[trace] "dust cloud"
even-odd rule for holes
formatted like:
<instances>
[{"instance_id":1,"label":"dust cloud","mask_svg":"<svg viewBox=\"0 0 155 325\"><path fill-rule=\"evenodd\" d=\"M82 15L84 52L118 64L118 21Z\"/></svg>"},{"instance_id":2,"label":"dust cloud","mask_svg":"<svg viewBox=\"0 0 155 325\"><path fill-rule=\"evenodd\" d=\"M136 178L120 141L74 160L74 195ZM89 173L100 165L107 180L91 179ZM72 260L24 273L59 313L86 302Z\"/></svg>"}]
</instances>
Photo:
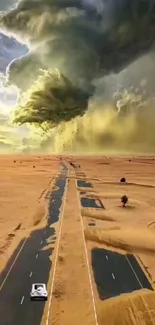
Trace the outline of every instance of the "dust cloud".
<instances>
[{"instance_id":1,"label":"dust cloud","mask_svg":"<svg viewBox=\"0 0 155 325\"><path fill-rule=\"evenodd\" d=\"M72 151L72 150L83 153L88 152L94 153L96 152L115 153L129 153L153 154L155 146L155 136L154 132L155 116L154 105L155 107L155 98L145 98L140 92L136 93L132 90L125 90L120 94L120 99L112 104L106 104L98 107L96 104L85 113L83 117L78 117L66 123L60 124L55 130L55 140L53 144L54 150L59 151Z\"/></svg>"}]
</instances>

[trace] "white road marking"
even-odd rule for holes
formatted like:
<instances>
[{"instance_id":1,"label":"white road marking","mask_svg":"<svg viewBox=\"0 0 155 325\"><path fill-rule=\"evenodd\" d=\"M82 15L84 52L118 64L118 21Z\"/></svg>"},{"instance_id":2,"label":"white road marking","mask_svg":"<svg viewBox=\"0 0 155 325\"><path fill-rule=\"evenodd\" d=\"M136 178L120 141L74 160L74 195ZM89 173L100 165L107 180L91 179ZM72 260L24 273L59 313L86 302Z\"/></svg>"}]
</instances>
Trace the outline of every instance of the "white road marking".
<instances>
[{"instance_id":1,"label":"white road marking","mask_svg":"<svg viewBox=\"0 0 155 325\"><path fill-rule=\"evenodd\" d=\"M46 324L48 324L50 312L50 308L49 307L47 314L47 319Z\"/></svg>"},{"instance_id":2,"label":"white road marking","mask_svg":"<svg viewBox=\"0 0 155 325\"><path fill-rule=\"evenodd\" d=\"M33 272L31 272L30 275L31 278Z\"/></svg>"},{"instance_id":3,"label":"white road marking","mask_svg":"<svg viewBox=\"0 0 155 325\"><path fill-rule=\"evenodd\" d=\"M0 292L5 283L12 269L15 264L15 263L17 260L26 242L28 238L25 238L25 239L20 249L13 262L7 274L2 283L0 287Z\"/></svg>"},{"instance_id":4,"label":"white road marking","mask_svg":"<svg viewBox=\"0 0 155 325\"><path fill-rule=\"evenodd\" d=\"M92 298L93 309L94 311L95 324L98 325L97 313L96 308L94 295L92 281L90 268L89 263L88 254L86 244L84 233L84 226L82 218L81 213L79 213L80 215L80 219L82 231L82 235L83 239L84 247L86 259L87 264L88 272L89 279L91 292ZM81 211L81 207L78 191L76 191L77 193L78 203L79 207L79 211ZM76 179L75 181L75 187L76 185Z\"/></svg>"},{"instance_id":5,"label":"white road marking","mask_svg":"<svg viewBox=\"0 0 155 325\"><path fill-rule=\"evenodd\" d=\"M49 323L50 310L52 298L53 289L54 285L55 276L56 272L56 268L58 259L58 255L60 243L61 234L62 230L63 218L64 214L64 210L66 202L67 195L68 181L69 167L68 169L68 173L67 173L65 189L64 194L64 198L60 215L61 220L59 232L58 237L56 250L55 257L53 272L53 277L51 287L49 301L47 316L46 321L46 325L50 324Z\"/></svg>"},{"instance_id":6,"label":"white road marking","mask_svg":"<svg viewBox=\"0 0 155 325\"><path fill-rule=\"evenodd\" d=\"M106 254L106 258L108 261L108 256Z\"/></svg>"},{"instance_id":7,"label":"white road marking","mask_svg":"<svg viewBox=\"0 0 155 325\"><path fill-rule=\"evenodd\" d=\"M115 277L113 273L112 274L113 279L115 279Z\"/></svg>"},{"instance_id":8,"label":"white road marking","mask_svg":"<svg viewBox=\"0 0 155 325\"><path fill-rule=\"evenodd\" d=\"M23 304L24 299L24 295L21 300L21 304Z\"/></svg>"},{"instance_id":9,"label":"white road marking","mask_svg":"<svg viewBox=\"0 0 155 325\"><path fill-rule=\"evenodd\" d=\"M41 241L41 245L42 243L44 241Z\"/></svg>"},{"instance_id":10,"label":"white road marking","mask_svg":"<svg viewBox=\"0 0 155 325\"><path fill-rule=\"evenodd\" d=\"M136 273L134 269L127 256L125 255L128 262L137 280L141 288L143 288L143 286Z\"/></svg>"},{"instance_id":11,"label":"white road marking","mask_svg":"<svg viewBox=\"0 0 155 325\"><path fill-rule=\"evenodd\" d=\"M36 258L38 258L38 254L37 253Z\"/></svg>"}]
</instances>

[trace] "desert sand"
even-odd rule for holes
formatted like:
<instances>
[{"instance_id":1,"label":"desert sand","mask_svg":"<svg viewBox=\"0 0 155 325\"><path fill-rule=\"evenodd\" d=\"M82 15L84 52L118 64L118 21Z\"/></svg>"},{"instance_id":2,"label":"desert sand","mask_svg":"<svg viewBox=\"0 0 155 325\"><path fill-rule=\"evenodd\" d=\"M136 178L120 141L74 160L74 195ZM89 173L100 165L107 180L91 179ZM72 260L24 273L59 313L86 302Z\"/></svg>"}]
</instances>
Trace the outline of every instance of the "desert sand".
<instances>
[{"instance_id":1,"label":"desert sand","mask_svg":"<svg viewBox=\"0 0 155 325\"><path fill-rule=\"evenodd\" d=\"M81 164L81 168L90 179L90 180L95 176L100 178L100 181L91 181L94 186L93 191L86 193L86 197L100 198L106 209L102 212L92 209L82 209L81 212L85 220L85 234L88 239L92 236L94 241L112 247L109 249L119 249L137 254L146 267L151 276L153 285L155 280L155 265L154 261L155 243L155 230L154 226L155 218L155 203L154 199L155 193L155 162L154 158L122 158L116 157L112 158L98 158L98 160L89 159L89 165L82 159L77 163ZM96 225L95 229L87 229L87 218L92 217L96 220ZM129 197L129 201L126 208L122 208L120 197L125 194ZM126 183L119 183L122 177L126 177Z\"/></svg>"},{"instance_id":2,"label":"desert sand","mask_svg":"<svg viewBox=\"0 0 155 325\"><path fill-rule=\"evenodd\" d=\"M100 300L94 279L91 264L91 250L95 247L101 247L124 254L133 252L154 289L155 287L155 174L155 161L153 157L148 158L144 157L70 157L64 156L63 161L69 166L67 162L74 161L78 166L79 178L83 179L82 172L86 174L85 178L95 186L91 189L77 187L75 169L70 166L61 214L61 218L56 226L57 239L54 245L55 250L51 258L56 264L55 275L52 268L48 286L49 290L53 287L49 319L51 324L82 324L99 325L103 324L114 325L148 325L155 324L155 293L144 289L104 301ZM21 238L28 236L35 227L44 227L48 210L49 192L54 188L55 176L59 174L60 159L55 156L2 156L0 162L1 183L0 226L0 250L1 258L0 271L2 270ZM101 200L106 208L102 211L98 209L82 208L79 203L80 191L85 191L85 196ZM129 200L127 206L123 209L120 199L123 194L128 195ZM46 324L48 309L49 305L46 303L41 325ZM95 220L95 227L88 227L89 220ZM126 183L119 183L122 177L126 177ZM95 310L97 314L97 323L96 321ZM55 253L58 247L58 254ZM61 233L59 238L60 228Z\"/></svg>"},{"instance_id":3,"label":"desert sand","mask_svg":"<svg viewBox=\"0 0 155 325\"><path fill-rule=\"evenodd\" d=\"M129 253L133 253L153 287L155 289L155 265L154 261L155 257L155 204L154 200L155 190L155 161L153 157L148 158L144 157L126 157L122 158L118 157L99 157L97 158L89 157L89 161L81 157L82 158L76 160L81 167L82 172L86 173L86 177L94 186L92 190L84 188L85 193L85 197L97 199L100 198L106 210L86 208L82 208L81 211L85 227L85 236L89 258L89 262L91 267L91 250L95 247L101 247L124 254ZM143 289L133 293L110 299L104 302L99 299L95 282L93 276L91 269L94 292L99 324L123 325L134 324L155 324L155 315L154 304L155 296L154 292L150 292ZM120 198L126 193L129 199L127 206L123 209ZM95 227L89 227L88 222L95 220ZM120 178L126 177L126 183L121 183ZM95 182L95 178L100 180Z\"/></svg>"},{"instance_id":4,"label":"desert sand","mask_svg":"<svg viewBox=\"0 0 155 325\"><path fill-rule=\"evenodd\" d=\"M54 158L46 156L29 156L21 155L17 156L11 155L6 156L1 155L0 160L0 235L0 271L2 271L5 266L7 261L17 246L21 239L26 237L37 227L43 226L47 215L48 199L46 199L48 193L54 185L54 181L55 177L59 171L59 161L55 156Z\"/></svg>"}]
</instances>

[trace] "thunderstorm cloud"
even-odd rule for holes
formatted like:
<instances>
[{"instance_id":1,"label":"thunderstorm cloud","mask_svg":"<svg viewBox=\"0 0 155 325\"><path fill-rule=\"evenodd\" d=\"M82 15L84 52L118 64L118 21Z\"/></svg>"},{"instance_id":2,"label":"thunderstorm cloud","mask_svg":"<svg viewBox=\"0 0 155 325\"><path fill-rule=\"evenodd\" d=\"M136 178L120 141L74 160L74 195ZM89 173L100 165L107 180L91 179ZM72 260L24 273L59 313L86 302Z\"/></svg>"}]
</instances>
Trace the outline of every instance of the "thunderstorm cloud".
<instances>
[{"instance_id":1,"label":"thunderstorm cloud","mask_svg":"<svg viewBox=\"0 0 155 325\"><path fill-rule=\"evenodd\" d=\"M52 128L58 125L62 135L67 137L68 127L72 128L70 124L61 127L60 123L72 123L72 119L75 119L72 125L76 130L74 140L83 142L86 137L83 131L87 124L91 124L95 118L91 119L87 111L94 93L96 80L112 74L117 74L130 65L139 58L151 51L154 52L155 27L155 0L99 0L95 1L91 0L21 0L15 5L10 1L10 8L3 6L0 16L0 28L1 32L16 39L27 46L28 50L23 55L9 64L7 71L8 84L15 85L20 91L21 95L18 100L17 109L15 113L15 122L21 124L34 123L42 127ZM141 118L133 120L133 116L126 120L119 119L116 124L116 119L110 118L116 111L111 110L103 116L98 110L97 116L96 127L101 115L104 126L107 119L112 124L106 123L105 132L97 138L99 143L115 144L118 133L118 144L122 138L122 134L118 129L125 130L124 126L129 120L130 130L126 136L129 141L139 133L138 123L141 123ZM115 125L115 131L110 128ZM151 150L154 145L151 141ZM80 119L77 123L76 116ZM151 134L147 139L151 140ZM84 119L80 118L85 114Z\"/></svg>"},{"instance_id":2,"label":"thunderstorm cloud","mask_svg":"<svg viewBox=\"0 0 155 325\"><path fill-rule=\"evenodd\" d=\"M85 94L84 98L92 96L92 84L94 79L110 74L112 72L118 72L153 46L155 34L155 1L133 0L116 0L110 1L100 0L96 1L58 0L25 0L19 2L12 10L1 13L0 22L1 31L15 37L19 40L26 43L29 48L28 54L21 58L12 62L9 67L9 81L25 91L32 85L40 74L40 69L58 69L66 82L64 96L62 96L61 109L57 108L58 120L65 120L66 103L70 89L66 89L72 83L71 89L77 87L77 94L80 87ZM47 117L44 113L44 121L55 119L56 108L55 101L51 101L51 106L46 104L47 97L55 98L55 92L59 92L57 83L57 88L47 87L48 94L42 92L40 85L37 93L35 86L35 95L30 91L31 98L27 99L28 105L33 102L32 110L36 112L36 122L43 123L43 119L39 117L40 107L38 100L42 95L42 109L46 107ZM81 91L79 91L79 97L70 95L73 109L70 112L70 119L76 115L87 110L88 106L88 101L83 100L81 106ZM30 109L26 110L30 118L23 119L22 109L21 109L21 122L28 121L33 122L32 115ZM62 90L62 79L60 76L60 87ZM67 99L63 100L66 93ZM53 78L51 77L51 85ZM20 119L19 113L18 120ZM36 104L34 98L36 98Z\"/></svg>"}]
</instances>

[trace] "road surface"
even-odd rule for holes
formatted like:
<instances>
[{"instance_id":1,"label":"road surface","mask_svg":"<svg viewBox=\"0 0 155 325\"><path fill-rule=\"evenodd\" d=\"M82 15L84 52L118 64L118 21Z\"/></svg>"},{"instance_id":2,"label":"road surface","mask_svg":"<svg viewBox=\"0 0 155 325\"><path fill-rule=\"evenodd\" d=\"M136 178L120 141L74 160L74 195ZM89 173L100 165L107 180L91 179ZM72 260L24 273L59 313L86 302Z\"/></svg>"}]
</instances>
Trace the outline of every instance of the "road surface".
<instances>
[{"instance_id":1,"label":"road surface","mask_svg":"<svg viewBox=\"0 0 155 325\"><path fill-rule=\"evenodd\" d=\"M102 300L117 296L124 293L128 293L145 288L153 290L151 285L146 277L139 264L135 258L132 254L122 255L116 252L114 252L104 249L100 249L96 248L92 250L92 265L94 277L100 299Z\"/></svg>"},{"instance_id":2,"label":"road surface","mask_svg":"<svg viewBox=\"0 0 155 325\"><path fill-rule=\"evenodd\" d=\"M77 186L80 187L85 187L92 188L93 186L91 183L83 180L77 180Z\"/></svg>"},{"instance_id":3,"label":"road surface","mask_svg":"<svg viewBox=\"0 0 155 325\"><path fill-rule=\"evenodd\" d=\"M82 207L86 208L90 207L93 208L104 209L104 207L100 199L94 199L82 197L80 200L81 202Z\"/></svg>"},{"instance_id":4,"label":"road surface","mask_svg":"<svg viewBox=\"0 0 155 325\"><path fill-rule=\"evenodd\" d=\"M100 299L102 300L117 296L123 293L129 293L135 290L139 290L145 288L153 290L151 285L136 259L133 254L122 255L116 252L104 249L94 248L91 253L91 260L94 277ZM86 199L81 197L81 203L82 207L86 208L97 208L95 200L90 198ZM92 187L90 183L87 185L85 181L80 181L83 187ZM88 224L95 227L95 223L90 224ZM100 204L100 208L104 208L102 204ZM77 185L79 188L79 181L77 181Z\"/></svg>"},{"instance_id":5,"label":"road surface","mask_svg":"<svg viewBox=\"0 0 155 325\"><path fill-rule=\"evenodd\" d=\"M49 214L47 220L47 224L44 229L36 230L31 233L29 238L22 241L3 272L0 277L0 325L40 325L45 303L41 301L31 302L30 297L30 292L32 283L39 282L48 283L48 281L52 265L50 258L53 250L52 247L47 249L48 243L48 239L53 235L53 243L56 239L55 230L51 225L58 221L60 209L65 188L67 172L66 166L62 164L61 173L64 176L57 179L56 186L60 189L57 191L52 191L50 199ZM17 254L20 252L19 257Z\"/></svg>"}]
</instances>

